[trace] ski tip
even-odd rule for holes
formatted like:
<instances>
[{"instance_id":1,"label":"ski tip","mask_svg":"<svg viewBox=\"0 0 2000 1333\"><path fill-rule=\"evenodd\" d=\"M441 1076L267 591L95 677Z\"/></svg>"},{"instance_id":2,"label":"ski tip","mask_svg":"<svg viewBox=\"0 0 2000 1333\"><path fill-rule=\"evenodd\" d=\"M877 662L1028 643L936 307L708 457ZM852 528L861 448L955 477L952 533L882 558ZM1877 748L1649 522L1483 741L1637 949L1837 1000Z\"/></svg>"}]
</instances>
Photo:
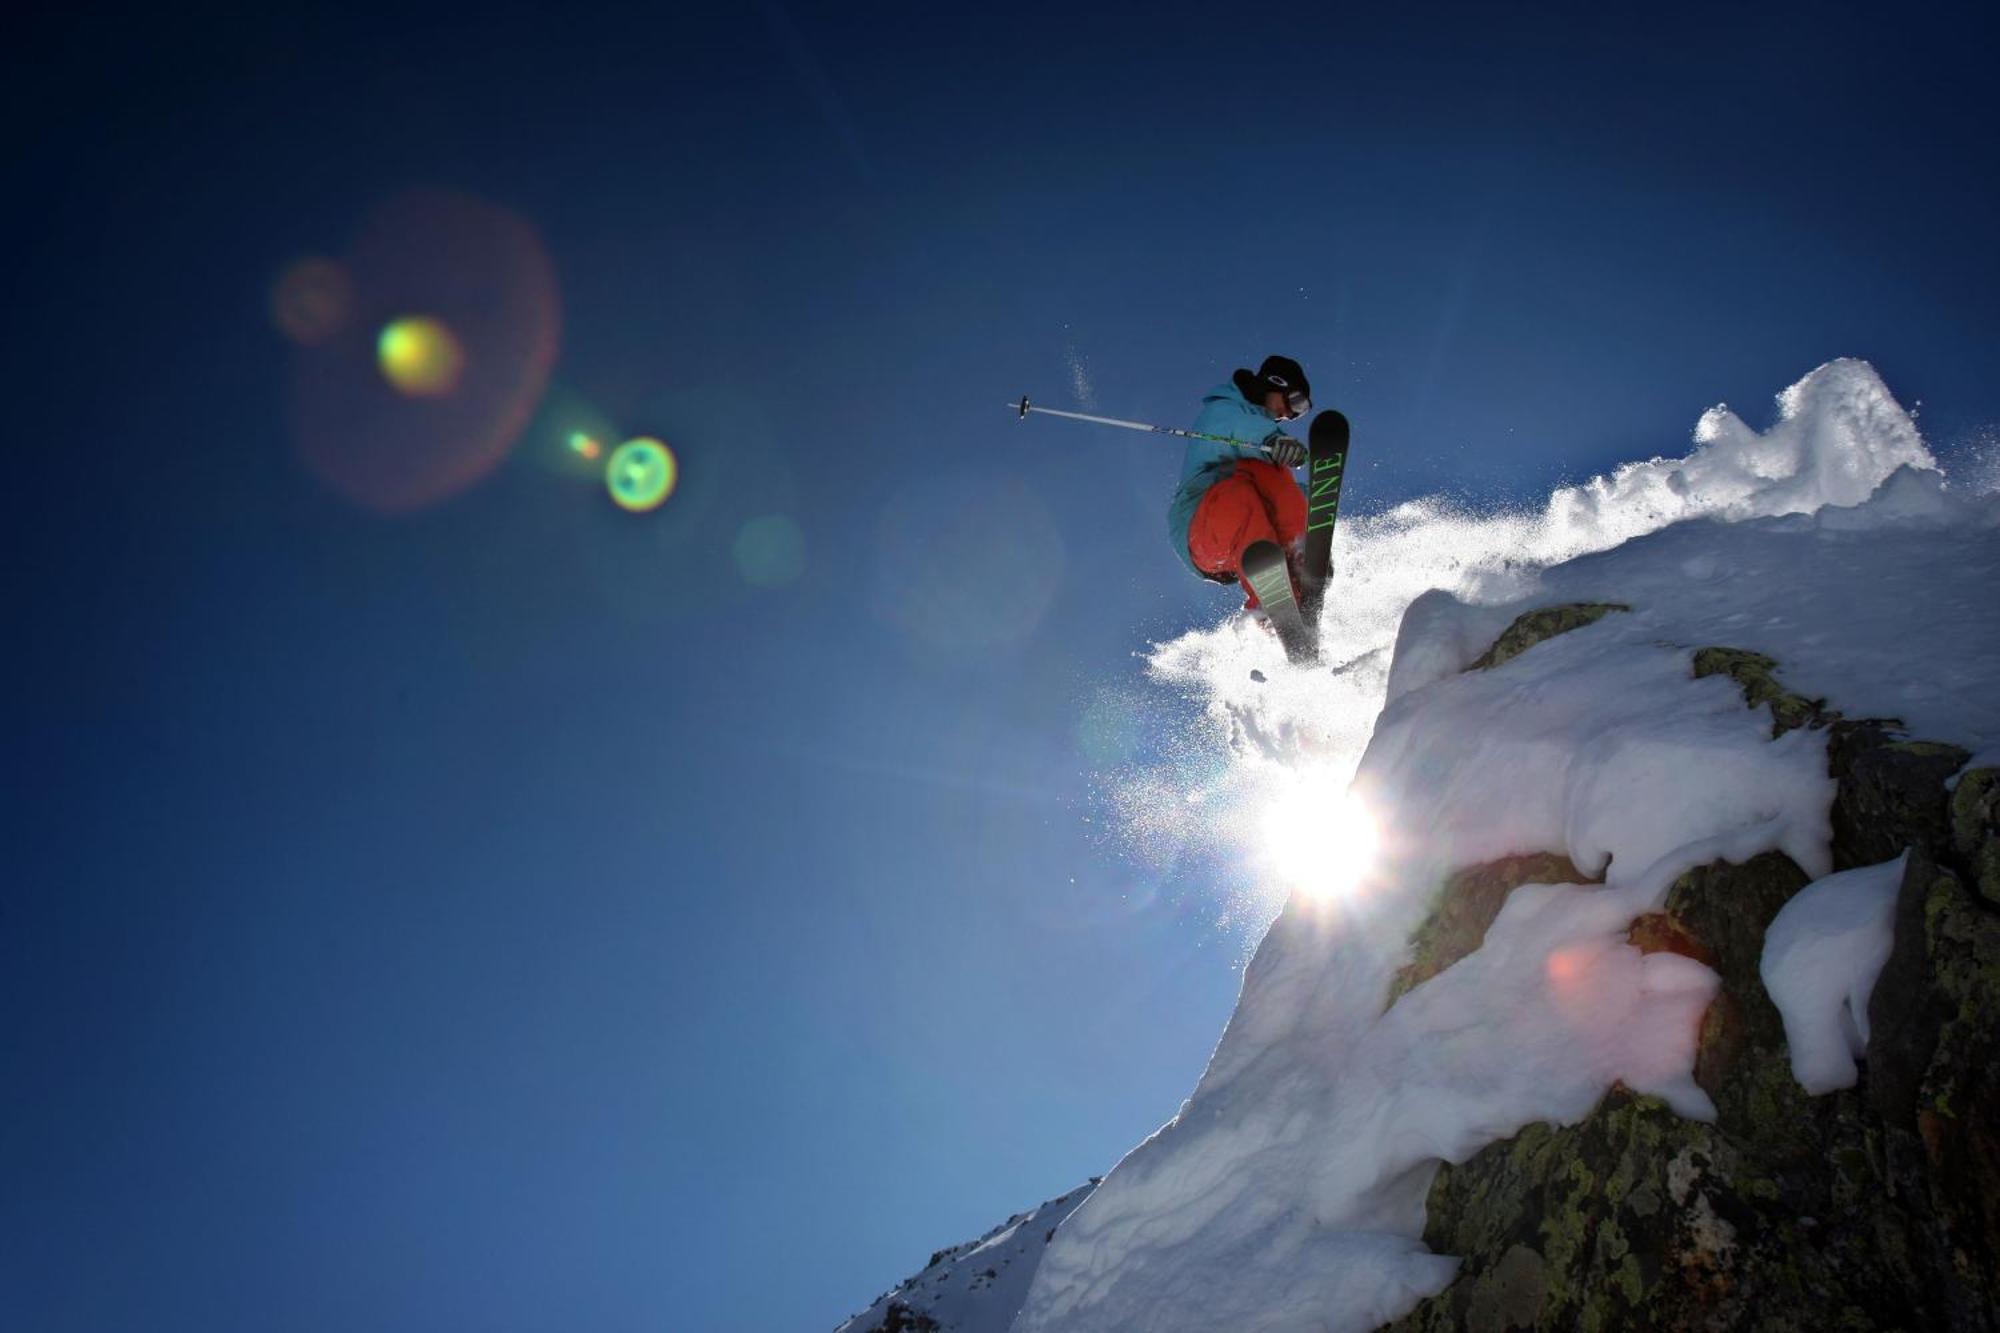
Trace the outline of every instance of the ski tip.
<instances>
[{"instance_id":1,"label":"ski tip","mask_svg":"<svg viewBox=\"0 0 2000 1333\"><path fill-rule=\"evenodd\" d=\"M1316 414L1308 428L1308 440L1329 444L1345 443L1350 435L1350 427L1347 419L1339 410L1327 409Z\"/></svg>"}]
</instances>

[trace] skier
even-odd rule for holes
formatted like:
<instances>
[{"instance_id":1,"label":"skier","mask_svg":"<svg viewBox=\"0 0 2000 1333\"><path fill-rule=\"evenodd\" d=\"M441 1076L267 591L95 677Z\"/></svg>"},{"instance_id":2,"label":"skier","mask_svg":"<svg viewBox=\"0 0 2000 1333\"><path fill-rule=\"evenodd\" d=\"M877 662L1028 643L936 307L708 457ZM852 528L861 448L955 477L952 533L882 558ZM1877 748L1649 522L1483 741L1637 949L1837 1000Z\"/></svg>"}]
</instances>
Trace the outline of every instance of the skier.
<instances>
[{"instance_id":1,"label":"skier","mask_svg":"<svg viewBox=\"0 0 2000 1333\"><path fill-rule=\"evenodd\" d=\"M1258 542L1272 542L1285 554L1295 599L1302 594L1298 559L1307 524L1307 499L1290 471L1306 461L1306 446L1279 429L1279 423L1299 419L1311 410L1308 380L1298 362L1273 354L1254 372L1239 368L1229 381L1207 392L1192 431L1229 440L1190 439L1169 513L1169 535L1180 556L1199 576L1222 583L1244 583L1247 593L1246 610L1256 611L1260 600L1242 566L1245 552Z\"/></svg>"},{"instance_id":2,"label":"skier","mask_svg":"<svg viewBox=\"0 0 2000 1333\"><path fill-rule=\"evenodd\" d=\"M1312 407L1307 379L1296 360L1267 356L1257 373L1239 368L1230 381L1208 392L1192 431L1033 405L1026 396L1008 406L1024 421L1031 412L1189 439L1178 486L1169 509L1168 526L1177 553L1199 577L1247 586L1246 610L1257 613L1276 634L1294 665L1316 662L1319 613L1332 571L1332 545L1349 439L1349 423L1339 411L1320 411L1311 421L1306 445L1279 430L1279 423L1303 417ZM1302 491L1290 471L1303 463L1309 467L1308 490Z\"/></svg>"}]
</instances>

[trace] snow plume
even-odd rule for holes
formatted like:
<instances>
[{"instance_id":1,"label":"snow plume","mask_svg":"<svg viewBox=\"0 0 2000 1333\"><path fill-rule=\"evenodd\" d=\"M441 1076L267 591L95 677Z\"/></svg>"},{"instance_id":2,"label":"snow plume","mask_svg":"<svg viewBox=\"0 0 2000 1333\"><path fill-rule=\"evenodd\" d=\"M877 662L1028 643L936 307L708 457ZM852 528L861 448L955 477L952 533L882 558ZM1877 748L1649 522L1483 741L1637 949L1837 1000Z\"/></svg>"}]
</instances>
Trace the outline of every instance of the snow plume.
<instances>
[{"instance_id":1,"label":"snow plume","mask_svg":"<svg viewBox=\"0 0 2000 1333\"><path fill-rule=\"evenodd\" d=\"M1077 403L1084 408L1093 409L1097 406L1096 396L1088 371L1088 360L1072 342L1066 347L1065 356L1073 395Z\"/></svg>"},{"instance_id":2,"label":"snow plume","mask_svg":"<svg viewBox=\"0 0 2000 1333\"><path fill-rule=\"evenodd\" d=\"M1473 516L1424 501L1346 527L1323 632L1330 668L1293 672L1268 637L1238 621L1159 647L1151 670L1201 701L1217 751L1187 755L1139 779L1159 826L1250 822L1231 802L1308 783L1373 815L1380 851L1334 894L1290 891L1246 970L1240 1001L1200 1083L1175 1117L1125 1158L1053 1236L1013 1327L1015 1333L1124 1329L1371 1329L1450 1282L1457 1262L1422 1245L1425 1195L1440 1161L1457 1162L1535 1122L1576 1123L1614 1083L1659 1097L1684 1117L1714 1116L1692 1073L1698 1025L1717 979L1694 959L1636 949L1627 932L1690 867L1781 850L1833 891L1824 731L1774 731L1725 676L1694 677L1693 650L1723 644L1776 656L1786 683L1854 716L1902 716L1917 733L2000 753L2000 623L1989 592L2000 580L2000 498L1948 491L1910 421L1864 363L1825 365L1781 396L1779 423L1759 436L1721 408L1707 414L1689 458L1651 461L1555 494L1540 514ZM1477 949L1391 1000L1393 977L1446 875L1499 857L1533 852L1566 856L1579 881L1515 887ZM1495 667L1467 668L1522 611L1580 600L1620 605ZM1859 963L1843 971L1839 994L1801 998L1812 1023L1866 991ZM1857 927L1841 954L1859 959L1871 934Z\"/></svg>"},{"instance_id":3,"label":"snow plume","mask_svg":"<svg viewBox=\"0 0 2000 1333\"><path fill-rule=\"evenodd\" d=\"M1961 438L1948 463L1955 487L1963 488L1970 494L1985 494L2000 492L2000 424L1985 424Z\"/></svg>"}]
</instances>

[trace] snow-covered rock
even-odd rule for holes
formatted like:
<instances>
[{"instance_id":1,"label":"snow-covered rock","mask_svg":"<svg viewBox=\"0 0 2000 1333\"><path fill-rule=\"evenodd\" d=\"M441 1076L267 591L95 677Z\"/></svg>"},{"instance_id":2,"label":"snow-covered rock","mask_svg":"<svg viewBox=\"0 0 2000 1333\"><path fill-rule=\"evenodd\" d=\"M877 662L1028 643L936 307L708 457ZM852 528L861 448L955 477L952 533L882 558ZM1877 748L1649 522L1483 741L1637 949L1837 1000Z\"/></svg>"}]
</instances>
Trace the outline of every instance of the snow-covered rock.
<instances>
[{"instance_id":1,"label":"snow-covered rock","mask_svg":"<svg viewBox=\"0 0 2000 1333\"><path fill-rule=\"evenodd\" d=\"M1725 1326L1785 1307L1806 1327L1921 1322L1974 1329L2000 1292L2000 1231L1986 1202L2000 1187L1988 1126L2000 1122L2000 1000L1995 917L1973 889L1994 846L1990 770L2000 748L2000 498L1953 492L1875 372L1850 360L1826 365L1781 395L1779 422L1760 435L1724 408L1706 414L1689 457L1636 464L1554 496L1542 514L1479 519L1419 503L1348 527L1322 633L1332 670L1288 671L1270 644L1235 624L1161 647L1155 674L1206 695L1230 773L1205 768L1174 805L1180 821L1249 828L1242 802L1317 781L1326 806L1371 812L1379 851L1339 876L1281 878L1235 1012L1201 1080L1177 1115L1129 1153L1053 1234L1011 1326L1018 1333L1097 1330ZM1947 785L1967 763L1965 815L1953 824ZM1838 1092L1827 1024L1858 1085Z\"/></svg>"}]
</instances>

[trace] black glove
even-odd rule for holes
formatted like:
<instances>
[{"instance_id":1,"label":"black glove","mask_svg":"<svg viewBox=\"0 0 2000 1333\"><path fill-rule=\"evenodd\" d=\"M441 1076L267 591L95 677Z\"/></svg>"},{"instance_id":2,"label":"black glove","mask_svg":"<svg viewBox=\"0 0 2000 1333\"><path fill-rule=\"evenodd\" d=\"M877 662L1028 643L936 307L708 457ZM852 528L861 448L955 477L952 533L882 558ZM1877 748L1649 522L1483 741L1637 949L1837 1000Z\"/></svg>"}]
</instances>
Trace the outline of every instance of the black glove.
<instances>
[{"instance_id":1,"label":"black glove","mask_svg":"<svg viewBox=\"0 0 2000 1333\"><path fill-rule=\"evenodd\" d=\"M1283 435L1277 435L1266 441L1266 448L1271 461L1287 469L1295 468L1303 464L1306 458L1306 447L1298 441Z\"/></svg>"}]
</instances>

